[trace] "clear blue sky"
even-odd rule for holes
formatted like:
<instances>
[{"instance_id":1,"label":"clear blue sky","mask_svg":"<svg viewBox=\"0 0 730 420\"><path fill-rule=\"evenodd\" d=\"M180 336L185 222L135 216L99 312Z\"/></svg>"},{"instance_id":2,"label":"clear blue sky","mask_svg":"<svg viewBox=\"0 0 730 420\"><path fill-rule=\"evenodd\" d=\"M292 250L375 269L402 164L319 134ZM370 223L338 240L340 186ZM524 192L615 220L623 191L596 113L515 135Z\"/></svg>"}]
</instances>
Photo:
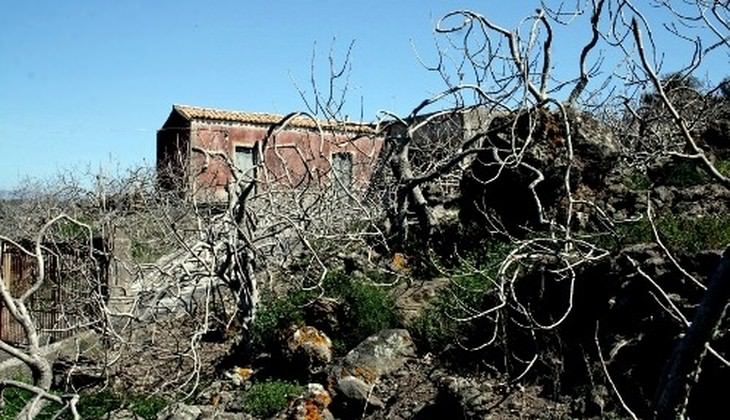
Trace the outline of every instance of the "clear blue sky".
<instances>
[{"instance_id":1,"label":"clear blue sky","mask_svg":"<svg viewBox=\"0 0 730 420\"><path fill-rule=\"evenodd\" d=\"M434 57L432 29L436 18L455 8L471 8L510 28L535 8L538 2L525 0L437 1L414 0L320 1L291 0L251 1L130 0L0 1L0 190L14 188L27 176L46 177L64 168L80 170L129 166L154 163L156 131L164 121L173 103L281 113L304 109L291 78L308 87L311 54L316 42L317 65L323 68L334 36L336 50L341 56L350 41L355 39L348 112L357 119L361 96L366 120L372 120L381 108L405 114L423 98L443 87L436 76L423 70L411 48L411 40L426 58ZM587 35L574 32L556 40L556 67Z\"/></svg>"}]
</instances>

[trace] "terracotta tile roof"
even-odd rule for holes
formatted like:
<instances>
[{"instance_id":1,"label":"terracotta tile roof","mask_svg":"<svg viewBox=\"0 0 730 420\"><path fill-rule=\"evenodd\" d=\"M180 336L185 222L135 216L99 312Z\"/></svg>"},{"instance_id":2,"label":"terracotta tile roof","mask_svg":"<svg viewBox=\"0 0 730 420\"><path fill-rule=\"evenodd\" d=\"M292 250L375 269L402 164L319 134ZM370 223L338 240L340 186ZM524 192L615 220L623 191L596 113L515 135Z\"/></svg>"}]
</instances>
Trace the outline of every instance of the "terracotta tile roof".
<instances>
[{"instance_id":1,"label":"terracotta tile roof","mask_svg":"<svg viewBox=\"0 0 730 420\"><path fill-rule=\"evenodd\" d=\"M271 125L279 122L286 116L266 113L256 113L237 111L182 105L173 105L173 110L178 112L185 118L189 120L211 120L233 122L258 125ZM317 120L321 128L325 129L356 133L375 134L374 126L368 124L349 122L344 122L329 120ZM310 118L297 116L289 122L288 126L298 128L317 129L317 123Z\"/></svg>"}]
</instances>

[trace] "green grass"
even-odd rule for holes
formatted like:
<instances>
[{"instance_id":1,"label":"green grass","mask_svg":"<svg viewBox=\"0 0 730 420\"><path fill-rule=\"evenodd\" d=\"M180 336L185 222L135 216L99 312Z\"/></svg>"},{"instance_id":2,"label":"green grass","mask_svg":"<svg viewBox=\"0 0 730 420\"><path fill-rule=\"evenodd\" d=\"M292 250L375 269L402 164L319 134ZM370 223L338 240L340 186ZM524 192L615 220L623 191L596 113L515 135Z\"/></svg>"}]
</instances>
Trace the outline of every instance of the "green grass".
<instances>
[{"instance_id":1,"label":"green grass","mask_svg":"<svg viewBox=\"0 0 730 420\"><path fill-rule=\"evenodd\" d=\"M656 184L679 187L687 187L705 184L714 182L714 180L708 172L701 164L690 160L679 160L668 163L660 170L652 175ZM730 176L730 160L717 160L714 164L718 171L726 176ZM644 181L638 184L644 186ZM647 189L645 188L635 188L638 189Z\"/></svg>"},{"instance_id":2,"label":"green grass","mask_svg":"<svg viewBox=\"0 0 730 420\"><path fill-rule=\"evenodd\" d=\"M298 291L278 299L264 299L260 305L261 308L252 326L252 346L255 352L265 352L269 348L274 345L278 330L292 324L299 325L303 325L304 321L304 306L314 298L312 294L300 291Z\"/></svg>"},{"instance_id":3,"label":"green grass","mask_svg":"<svg viewBox=\"0 0 730 420\"><path fill-rule=\"evenodd\" d=\"M669 186L686 187L704 184L710 181L707 173L698 166L695 162L687 160L680 160L666 165L658 175L660 183Z\"/></svg>"},{"instance_id":4,"label":"green grass","mask_svg":"<svg viewBox=\"0 0 730 420\"><path fill-rule=\"evenodd\" d=\"M82 395L77 406L81 418L86 419L102 418L112 411L123 408L127 408L142 418L149 420L156 419L157 414L168 404L167 400L156 396L128 395L117 394L107 391ZM0 420L15 419L26 403L32 396L30 392L14 388L9 388L4 391L3 396L4 405L0 409ZM40 420L52 419L62 407L58 404L51 402L47 404L36 418ZM60 418L67 419L73 418L67 409Z\"/></svg>"},{"instance_id":5,"label":"green grass","mask_svg":"<svg viewBox=\"0 0 730 420\"><path fill-rule=\"evenodd\" d=\"M243 404L246 413L259 417L268 418L272 416L287 407L290 401L303 393L304 387L292 382L288 382L279 380L271 380L254 384L243 396Z\"/></svg>"},{"instance_id":6,"label":"green grass","mask_svg":"<svg viewBox=\"0 0 730 420\"><path fill-rule=\"evenodd\" d=\"M128 402L130 410L139 416L147 420L152 420L157 418L157 414L163 410L169 403L169 401L159 396L148 396L146 397L138 396L133 398Z\"/></svg>"},{"instance_id":7,"label":"green grass","mask_svg":"<svg viewBox=\"0 0 730 420\"><path fill-rule=\"evenodd\" d=\"M724 175L730 177L730 159L726 160L719 160L715 162L715 166L718 170L720 172Z\"/></svg>"},{"instance_id":8,"label":"green grass","mask_svg":"<svg viewBox=\"0 0 730 420\"><path fill-rule=\"evenodd\" d=\"M28 400L29 401L33 395L31 392L12 387L7 387L2 393L2 403L0 406L0 420L8 420L15 419L22 410ZM41 420L50 419L60 410L61 405L54 403L48 403L36 418Z\"/></svg>"},{"instance_id":9,"label":"green grass","mask_svg":"<svg viewBox=\"0 0 730 420\"><path fill-rule=\"evenodd\" d=\"M409 327L419 348L424 351L437 352L441 351L458 339L468 337L473 329L473 324L455 319L471 315L467 308L473 308L477 310L483 308L485 299L490 289L491 283L488 277L482 274L472 274L470 275L455 276L451 278L452 284L438 295L432 303L412 323Z\"/></svg>"},{"instance_id":10,"label":"green grass","mask_svg":"<svg viewBox=\"0 0 730 420\"><path fill-rule=\"evenodd\" d=\"M77 224L66 220L63 220L58 222L53 226L52 231L58 239L70 241L71 240L75 240L88 241L89 236L98 236L99 232L98 228L90 222L87 223L91 226L91 231Z\"/></svg>"},{"instance_id":11,"label":"green grass","mask_svg":"<svg viewBox=\"0 0 730 420\"><path fill-rule=\"evenodd\" d=\"M166 246L159 241L145 241L133 240L131 244L131 255L134 262L142 264L149 263L153 263L163 256L172 251L171 246Z\"/></svg>"},{"instance_id":12,"label":"green grass","mask_svg":"<svg viewBox=\"0 0 730 420\"><path fill-rule=\"evenodd\" d=\"M690 218L673 216L658 216L655 221L656 226L663 243L671 250L677 252L687 252L692 253L704 250L721 249L730 244L730 215L718 215ZM619 225L617 229L618 242L616 245L623 246L633 244L654 242L654 237L651 226L648 220L644 219L638 222Z\"/></svg>"}]
</instances>

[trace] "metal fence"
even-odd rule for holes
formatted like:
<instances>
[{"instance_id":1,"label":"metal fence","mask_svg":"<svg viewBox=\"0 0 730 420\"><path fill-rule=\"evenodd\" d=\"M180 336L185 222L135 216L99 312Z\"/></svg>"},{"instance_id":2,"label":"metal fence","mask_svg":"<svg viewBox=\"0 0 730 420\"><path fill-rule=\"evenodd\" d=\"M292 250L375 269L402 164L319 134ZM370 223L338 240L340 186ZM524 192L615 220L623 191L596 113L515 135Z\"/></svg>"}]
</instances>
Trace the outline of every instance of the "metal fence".
<instances>
[{"instance_id":1,"label":"metal fence","mask_svg":"<svg viewBox=\"0 0 730 420\"><path fill-rule=\"evenodd\" d=\"M25 301L41 340L41 344L48 344L74 335L81 329L89 326L99 319L99 301L105 298L106 292L107 268L103 258L96 258L89 255L89 247L76 244L49 244L43 253L45 274L44 283ZM18 297L31 288L38 278L38 263L36 258L25 253L11 244L0 242L0 272L7 288L13 297ZM22 326L12 315L0 298L0 339L14 345L27 345L27 336ZM101 245L102 241L96 241L96 245Z\"/></svg>"}]
</instances>

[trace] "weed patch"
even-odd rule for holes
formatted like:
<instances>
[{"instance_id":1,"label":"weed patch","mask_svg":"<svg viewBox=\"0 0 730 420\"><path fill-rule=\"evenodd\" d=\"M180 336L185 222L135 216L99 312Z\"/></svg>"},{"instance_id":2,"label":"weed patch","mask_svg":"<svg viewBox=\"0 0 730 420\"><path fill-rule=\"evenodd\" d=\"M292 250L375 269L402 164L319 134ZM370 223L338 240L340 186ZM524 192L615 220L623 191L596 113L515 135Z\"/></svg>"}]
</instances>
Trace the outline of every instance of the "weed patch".
<instances>
[{"instance_id":1,"label":"weed patch","mask_svg":"<svg viewBox=\"0 0 730 420\"><path fill-rule=\"evenodd\" d=\"M366 338L384 329L397 327L400 323L399 317L397 313L395 301L386 288L380 287L352 278L341 272L336 272L329 276L324 283L325 291L332 297L340 299L345 303L345 311L342 322L342 337L332 337L335 350L340 352L353 347ZM384 278L380 273L370 273L368 277L374 283L388 283L393 280Z\"/></svg>"},{"instance_id":2,"label":"weed patch","mask_svg":"<svg viewBox=\"0 0 730 420\"><path fill-rule=\"evenodd\" d=\"M106 391L86 395L82 395L77 405L78 412L81 418L88 419L103 418L113 411L118 409L127 408L140 418L147 420L157 419L157 415L169 402L163 398L156 396L130 395L118 394ZM7 388L2 395L3 404L0 408L0 419L5 420L15 419L29 400L34 396L31 392L14 388ZM49 420L56 417L62 407L59 403L48 402L36 418L40 420ZM67 409L59 418L64 419L74 418Z\"/></svg>"},{"instance_id":3,"label":"weed patch","mask_svg":"<svg viewBox=\"0 0 730 420\"><path fill-rule=\"evenodd\" d=\"M291 400L299 395L304 391L303 387L295 383L278 380L271 380L254 384L244 395L243 400L244 407L246 412L257 417L269 418L285 408Z\"/></svg>"},{"instance_id":4,"label":"weed patch","mask_svg":"<svg viewBox=\"0 0 730 420\"><path fill-rule=\"evenodd\" d=\"M25 404L35 395L28 391L12 387L8 387L2 391L2 395L0 397L0 420L9 420L16 419L25 405ZM53 418L56 413L61 409L61 405L51 402L50 401L36 418L41 420Z\"/></svg>"},{"instance_id":5,"label":"weed patch","mask_svg":"<svg viewBox=\"0 0 730 420\"><path fill-rule=\"evenodd\" d=\"M461 339L467 339L475 333L474 329L477 328L473 322L463 322L458 319L473 315L475 310L479 310L485 307L489 298L489 294L500 265L511 249L510 244L499 241L482 242L481 247L474 248L461 259L461 263L449 269L448 274L451 284L448 288L440 292L427 309L413 321L410 329L418 345L422 350L436 352L441 351Z\"/></svg>"},{"instance_id":6,"label":"weed patch","mask_svg":"<svg viewBox=\"0 0 730 420\"><path fill-rule=\"evenodd\" d=\"M688 187L703 184L709 182L709 175L694 162L687 160L678 160L669 163L654 173L652 177L658 183L663 185L679 187Z\"/></svg>"},{"instance_id":7,"label":"weed patch","mask_svg":"<svg viewBox=\"0 0 730 420\"><path fill-rule=\"evenodd\" d=\"M719 215L690 218L672 216L659 216L655 221L656 226L663 243L673 251L693 253L704 250L724 248L730 241L730 216L724 215ZM650 222L644 219L635 223L623 224L617 227L618 244L622 246L639 243L654 242L654 236Z\"/></svg>"},{"instance_id":8,"label":"weed patch","mask_svg":"<svg viewBox=\"0 0 730 420\"><path fill-rule=\"evenodd\" d=\"M336 351L342 351L350 348L369 336L383 329L396 327L400 324L394 300L387 289L367 283L369 278L374 283L393 281L377 273L370 273L367 279L357 279L338 271L329 273L323 283L324 297L335 299L343 303L344 309L339 330L342 334L330 338ZM261 305L261 309L252 329L252 345L255 351L264 351L275 343L277 331L290 325L303 325L305 321L305 306L320 296L315 292L298 291L290 294L283 298L266 301Z\"/></svg>"},{"instance_id":9,"label":"weed patch","mask_svg":"<svg viewBox=\"0 0 730 420\"><path fill-rule=\"evenodd\" d=\"M261 309L258 314L252 327L252 335L251 340L254 351L259 352L263 352L274 344L276 339L276 335L279 330L292 324L300 325L304 325L304 306L313 299L313 294L301 291L297 291L279 299L264 299L261 305Z\"/></svg>"},{"instance_id":10,"label":"weed patch","mask_svg":"<svg viewBox=\"0 0 730 420\"><path fill-rule=\"evenodd\" d=\"M724 175L726 176L730 176L730 159L726 160L719 160L715 162L715 166L718 170L720 172Z\"/></svg>"},{"instance_id":11,"label":"weed patch","mask_svg":"<svg viewBox=\"0 0 730 420\"><path fill-rule=\"evenodd\" d=\"M650 188L652 183L650 179L646 174L642 173L634 172L624 178L623 182L624 186L632 190L639 191L644 191Z\"/></svg>"},{"instance_id":12,"label":"weed patch","mask_svg":"<svg viewBox=\"0 0 730 420\"><path fill-rule=\"evenodd\" d=\"M654 173L652 177L660 184L678 187L687 187L705 184L713 182L713 179L706 169L695 162L688 160L680 160L670 163ZM717 160L714 165L718 171L726 176L730 176L730 160Z\"/></svg>"}]
</instances>

